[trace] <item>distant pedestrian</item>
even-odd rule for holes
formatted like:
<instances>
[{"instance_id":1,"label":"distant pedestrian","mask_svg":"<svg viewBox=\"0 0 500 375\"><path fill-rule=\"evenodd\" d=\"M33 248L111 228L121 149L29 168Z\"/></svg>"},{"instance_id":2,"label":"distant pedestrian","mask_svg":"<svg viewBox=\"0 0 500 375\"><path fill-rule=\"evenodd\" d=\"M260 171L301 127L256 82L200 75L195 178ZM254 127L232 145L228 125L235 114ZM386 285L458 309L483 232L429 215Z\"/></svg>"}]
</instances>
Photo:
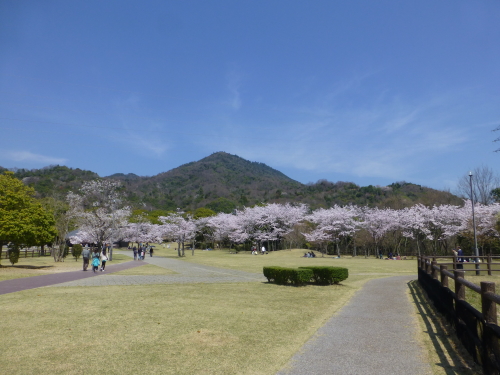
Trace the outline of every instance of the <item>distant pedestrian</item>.
<instances>
[{"instance_id":1,"label":"distant pedestrian","mask_svg":"<svg viewBox=\"0 0 500 375\"><path fill-rule=\"evenodd\" d=\"M154 251L152 246L150 246L150 251L149 249L150 257L154 256L153 255L153 251Z\"/></svg>"},{"instance_id":2,"label":"distant pedestrian","mask_svg":"<svg viewBox=\"0 0 500 375\"><path fill-rule=\"evenodd\" d=\"M457 257L458 255L457 261L458 259L459 264L457 264L457 269L463 269L463 264L462 264L464 261L463 255L463 251L459 245L457 252Z\"/></svg>"},{"instance_id":3,"label":"distant pedestrian","mask_svg":"<svg viewBox=\"0 0 500 375\"><path fill-rule=\"evenodd\" d=\"M83 271L87 271L88 265L89 267L89 262L90 256L91 254L87 244L86 244L82 252L83 264Z\"/></svg>"},{"instance_id":4,"label":"distant pedestrian","mask_svg":"<svg viewBox=\"0 0 500 375\"><path fill-rule=\"evenodd\" d=\"M263 246L262 245L261 252L263 256L266 252L266 248Z\"/></svg>"},{"instance_id":5,"label":"distant pedestrian","mask_svg":"<svg viewBox=\"0 0 500 375\"><path fill-rule=\"evenodd\" d=\"M92 268L94 273L99 269L100 261L100 254L97 248L95 248L92 254Z\"/></svg>"},{"instance_id":6,"label":"distant pedestrian","mask_svg":"<svg viewBox=\"0 0 500 375\"><path fill-rule=\"evenodd\" d=\"M106 254L106 250L104 249L101 254L100 261L101 259L101 271L102 273L105 269L106 263L108 259L107 255Z\"/></svg>"},{"instance_id":7,"label":"distant pedestrian","mask_svg":"<svg viewBox=\"0 0 500 375\"><path fill-rule=\"evenodd\" d=\"M134 260L137 260L137 257L138 253L137 248L134 246L133 248Z\"/></svg>"}]
</instances>

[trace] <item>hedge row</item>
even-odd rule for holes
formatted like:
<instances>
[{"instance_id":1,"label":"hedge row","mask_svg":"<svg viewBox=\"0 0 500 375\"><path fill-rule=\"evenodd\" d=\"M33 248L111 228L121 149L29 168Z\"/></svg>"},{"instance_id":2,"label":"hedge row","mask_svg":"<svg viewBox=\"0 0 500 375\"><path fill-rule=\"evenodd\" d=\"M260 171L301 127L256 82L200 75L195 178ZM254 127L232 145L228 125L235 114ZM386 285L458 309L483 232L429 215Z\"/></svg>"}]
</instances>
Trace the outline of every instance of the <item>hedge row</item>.
<instances>
[{"instance_id":1,"label":"hedge row","mask_svg":"<svg viewBox=\"0 0 500 375\"><path fill-rule=\"evenodd\" d=\"M264 267L263 270L264 275L268 280L268 282L273 282L281 285L285 285L290 283L297 286L306 284L311 281L319 285L327 285L336 284L348 278L348 269L339 267L301 267L297 269L272 266L274 267Z\"/></svg>"},{"instance_id":2,"label":"hedge row","mask_svg":"<svg viewBox=\"0 0 500 375\"><path fill-rule=\"evenodd\" d=\"M340 267L316 266L311 266L309 267L300 267L300 269L309 269L313 271L313 283L320 285L326 285L337 284L344 280L348 278L348 269Z\"/></svg>"},{"instance_id":3,"label":"hedge row","mask_svg":"<svg viewBox=\"0 0 500 375\"><path fill-rule=\"evenodd\" d=\"M284 285L290 283L296 286L304 285L312 279L313 275L313 271L309 269L298 269L279 267L264 267L263 270L264 275L268 280L269 282L273 282L277 284Z\"/></svg>"}]
</instances>

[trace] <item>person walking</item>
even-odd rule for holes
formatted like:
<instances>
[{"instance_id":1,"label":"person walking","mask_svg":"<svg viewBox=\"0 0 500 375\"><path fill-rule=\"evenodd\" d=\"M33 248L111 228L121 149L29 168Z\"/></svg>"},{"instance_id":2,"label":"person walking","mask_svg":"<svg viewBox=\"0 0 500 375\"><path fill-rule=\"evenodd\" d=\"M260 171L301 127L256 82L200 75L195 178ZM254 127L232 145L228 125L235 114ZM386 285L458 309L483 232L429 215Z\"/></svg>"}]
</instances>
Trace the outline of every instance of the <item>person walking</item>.
<instances>
[{"instance_id":1,"label":"person walking","mask_svg":"<svg viewBox=\"0 0 500 375\"><path fill-rule=\"evenodd\" d=\"M266 250L265 246L262 246L261 251L261 252L263 256L266 252Z\"/></svg>"},{"instance_id":2,"label":"person walking","mask_svg":"<svg viewBox=\"0 0 500 375\"><path fill-rule=\"evenodd\" d=\"M153 247L154 246L150 246L150 251L149 249L150 257L154 256L153 255L153 250L154 252Z\"/></svg>"},{"instance_id":3,"label":"person walking","mask_svg":"<svg viewBox=\"0 0 500 375\"><path fill-rule=\"evenodd\" d=\"M137 248L134 246L133 248L134 260L137 260L137 256L138 252L137 253Z\"/></svg>"},{"instance_id":4,"label":"person walking","mask_svg":"<svg viewBox=\"0 0 500 375\"><path fill-rule=\"evenodd\" d=\"M90 249L88 248L88 244L86 244L82 252L83 264L83 271L87 271L87 269L89 265L90 253Z\"/></svg>"},{"instance_id":5,"label":"person walking","mask_svg":"<svg viewBox=\"0 0 500 375\"><path fill-rule=\"evenodd\" d=\"M95 248L92 254L92 268L94 273L99 269L100 261L100 254L98 250L98 248Z\"/></svg>"},{"instance_id":6,"label":"person walking","mask_svg":"<svg viewBox=\"0 0 500 375\"><path fill-rule=\"evenodd\" d=\"M104 249L101 254L100 261L101 259L101 271L102 273L105 269L106 263L108 259L107 255L106 254L106 249Z\"/></svg>"},{"instance_id":7,"label":"person walking","mask_svg":"<svg viewBox=\"0 0 500 375\"><path fill-rule=\"evenodd\" d=\"M459 245L457 252L458 259L457 257L457 259L460 264L457 264L457 269L463 269L463 264L464 260L463 255L463 251Z\"/></svg>"}]
</instances>

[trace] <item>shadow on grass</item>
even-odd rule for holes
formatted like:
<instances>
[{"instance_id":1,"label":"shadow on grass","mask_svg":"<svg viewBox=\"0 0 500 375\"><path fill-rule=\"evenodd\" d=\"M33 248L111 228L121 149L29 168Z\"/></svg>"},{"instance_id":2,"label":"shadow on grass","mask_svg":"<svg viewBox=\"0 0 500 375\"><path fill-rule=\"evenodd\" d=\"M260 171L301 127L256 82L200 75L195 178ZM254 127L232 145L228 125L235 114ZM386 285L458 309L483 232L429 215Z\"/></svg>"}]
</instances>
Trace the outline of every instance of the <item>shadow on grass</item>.
<instances>
[{"instance_id":1,"label":"shadow on grass","mask_svg":"<svg viewBox=\"0 0 500 375\"><path fill-rule=\"evenodd\" d=\"M23 265L16 265L6 266L0 265L0 268L9 268L28 269L43 269L50 268L55 267L50 265L48 266L41 266Z\"/></svg>"},{"instance_id":2,"label":"shadow on grass","mask_svg":"<svg viewBox=\"0 0 500 375\"><path fill-rule=\"evenodd\" d=\"M427 334L432 345L432 349L436 352L439 362L433 364L442 370L440 372L450 375L465 375L482 374L481 367L475 363L458 339L453 328L439 312L435 309L433 305L419 285L417 280L413 280L408 283L409 290L418 312L417 312L424 323L426 330L423 334Z\"/></svg>"}]
</instances>

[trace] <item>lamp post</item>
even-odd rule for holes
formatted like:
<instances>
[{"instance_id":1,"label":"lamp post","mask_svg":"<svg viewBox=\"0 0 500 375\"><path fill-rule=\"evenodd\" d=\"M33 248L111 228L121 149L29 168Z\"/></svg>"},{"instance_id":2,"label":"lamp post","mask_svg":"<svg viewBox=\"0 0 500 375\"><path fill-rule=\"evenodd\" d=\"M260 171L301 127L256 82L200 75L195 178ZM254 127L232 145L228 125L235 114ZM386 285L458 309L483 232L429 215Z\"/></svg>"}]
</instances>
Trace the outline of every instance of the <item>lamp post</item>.
<instances>
[{"instance_id":1,"label":"lamp post","mask_svg":"<svg viewBox=\"0 0 500 375\"><path fill-rule=\"evenodd\" d=\"M112 202L111 211L112 209L112 235L110 236L111 244L110 242L109 257L109 261L112 261L113 250L114 238L113 238L115 234L116 230L115 229L114 210L115 212L115 199L113 199Z\"/></svg>"},{"instance_id":2,"label":"lamp post","mask_svg":"<svg viewBox=\"0 0 500 375\"><path fill-rule=\"evenodd\" d=\"M469 172L470 181L471 197L472 209L473 229L474 243L475 257L476 255L475 261L476 275L480 275L479 255L478 250L477 244L476 227L475 221L474 202L473 187L472 180L472 176L473 178L472 172Z\"/></svg>"}]
</instances>

